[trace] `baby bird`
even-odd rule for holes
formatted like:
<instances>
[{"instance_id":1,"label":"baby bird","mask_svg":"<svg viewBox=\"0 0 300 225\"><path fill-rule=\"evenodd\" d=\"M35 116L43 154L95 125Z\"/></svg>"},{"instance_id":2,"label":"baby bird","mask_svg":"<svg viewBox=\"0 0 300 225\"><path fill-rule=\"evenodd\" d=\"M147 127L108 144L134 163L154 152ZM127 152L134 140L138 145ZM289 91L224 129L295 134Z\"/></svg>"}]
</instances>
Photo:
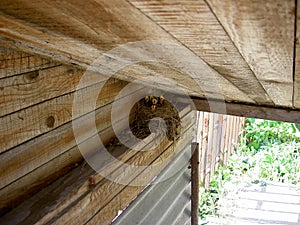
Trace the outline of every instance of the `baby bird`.
<instances>
[{"instance_id":1,"label":"baby bird","mask_svg":"<svg viewBox=\"0 0 300 225\"><path fill-rule=\"evenodd\" d=\"M155 111L157 106L156 105L152 105L151 108L152 111Z\"/></svg>"},{"instance_id":2,"label":"baby bird","mask_svg":"<svg viewBox=\"0 0 300 225\"><path fill-rule=\"evenodd\" d=\"M159 101L158 105L161 106L163 105L164 101L164 97L162 95L159 97Z\"/></svg>"},{"instance_id":3,"label":"baby bird","mask_svg":"<svg viewBox=\"0 0 300 225\"><path fill-rule=\"evenodd\" d=\"M145 105L148 106L152 105L151 104L150 97L148 96L146 96L144 100L145 101Z\"/></svg>"},{"instance_id":4,"label":"baby bird","mask_svg":"<svg viewBox=\"0 0 300 225\"><path fill-rule=\"evenodd\" d=\"M157 98L152 96L152 100L151 101L153 105L156 105L158 102Z\"/></svg>"}]
</instances>

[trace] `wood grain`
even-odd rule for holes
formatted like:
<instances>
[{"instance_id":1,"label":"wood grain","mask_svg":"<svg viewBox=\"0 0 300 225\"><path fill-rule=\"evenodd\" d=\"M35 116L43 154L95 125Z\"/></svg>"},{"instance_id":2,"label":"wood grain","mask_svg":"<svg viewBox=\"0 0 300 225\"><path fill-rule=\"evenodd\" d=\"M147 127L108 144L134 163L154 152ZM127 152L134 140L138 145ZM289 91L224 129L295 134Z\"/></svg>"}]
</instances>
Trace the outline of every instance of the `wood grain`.
<instances>
[{"instance_id":1,"label":"wood grain","mask_svg":"<svg viewBox=\"0 0 300 225\"><path fill-rule=\"evenodd\" d=\"M17 206L32 195L41 190L41 188L45 187L53 182L63 176L73 168L78 166L83 159L82 155L77 145L76 145L70 149L65 150L63 153L58 155L54 158L50 159L33 170L10 183L6 186L0 190L1 197L0 198L0 215L5 212ZM110 126L98 132L101 137L102 142L106 145L111 142L115 135L114 130ZM14 171L8 170L6 175L10 176L21 175L17 173L22 169L22 173L26 172L22 166ZM37 164L36 159L31 159L35 162L31 166L31 167ZM92 137L82 143L89 142ZM5 178L4 182L8 180ZM11 177L12 179L15 177Z\"/></svg>"},{"instance_id":2,"label":"wood grain","mask_svg":"<svg viewBox=\"0 0 300 225\"><path fill-rule=\"evenodd\" d=\"M253 100L258 103L263 102L267 104L271 103L269 97L245 61L241 56L220 24L204 1L192 0L185 1L153 0L150 1L146 0L130 0L131 3L139 9L146 15L158 24L179 41L204 60L209 65Z\"/></svg>"},{"instance_id":3,"label":"wood grain","mask_svg":"<svg viewBox=\"0 0 300 225\"><path fill-rule=\"evenodd\" d=\"M0 117L5 115L36 104L71 92L76 90L77 85L84 73L84 71L75 68L70 66L57 66L45 69L37 70L7 78L1 79L0 90L1 90L0 101ZM16 67L20 66L17 63Z\"/></svg>"},{"instance_id":4,"label":"wood grain","mask_svg":"<svg viewBox=\"0 0 300 225\"><path fill-rule=\"evenodd\" d=\"M286 1L277 0L257 1L246 1L248 0L237 1L225 0L227 1L208 0L209 5L228 34L265 89L272 100L276 105L290 107L293 105L292 99L293 93L293 63L294 33L295 1L290 0Z\"/></svg>"},{"instance_id":5,"label":"wood grain","mask_svg":"<svg viewBox=\"0 0 300 225\"><path fill-rule=\"evenodd\" d=\"M199 96L206 98L226 99L228 101L236 101L253 103L255 102L246 94L227 80L214 71L207 71L202 73L198 73L197 76L192 76L179 66L180 60L173 61L173 60L166 57L162 61L154 62L146 62L138 63L121 70L116 74L122 74L123 78L125 76L134 76L134 78L140 78L148 76L153 76L154 78L152 82L150 81L144 84L165 91L178 93L178 91L184 90L187 94ZM167 82L160 84L155 76L159 77L162 76L166 79L172 80L169 85ZM188 58L188 55L182 56L179 51L171 53L174 55L180 57ZM191 64L197 63L202 64L201 62L194 62L195 58L190 60ZM159 58L158 54L153 58ZM188 66L192 69L192 65ZM176 87L174 84L176 81ZM204 65L204 70L206 69ZM116 76L120 78L121 76Z\"/></svg>"},{"instance_id":6,"label":"wood grain","mask_svg":"<svg viewBox=\"0 0 300 225\"><path fill-rule=\"evenodd\" d=\"M36 55L29 54L22 52L17 51L7 48L0 46L0 78L2 78L12 76L18 74L26 73L37 70L51 67L59 65L61 63L55 62L50 59L43 58Z\"/></svg>"},{"instance_id":7,"label":"wood grain","mask_svg":"<svg viewBox=\"0 0 300 225\"><path fill-rule=\"evenodd\" d=\"M84 5L78 1L70 0L59 1L61 2L36 0L31 2L19 0L13 2L9 1L1 2L0 7L4 29L1 30L2 37L15 40L12 46L43 55L60 59L59 61L66 61L76 63L85 66L91 63L104 51L106 51L120 44L136 41L160 39L166 39L167 35L157 26L150 21L137 10L125 1L113 0L114 1L92 0L85 1ZM9 41L5 39L8 45ZM31 49L27 48L31 45Z\"/></svg>"},{"instance_id":8,"label":"wood grain","mask_svg":"<svg viewBox=\"0 0 300 225\"><path fill-rule=\"evenodd\" d=\"M196 109L200 111L212 112L231 115L245 117L273 120L288 122L295 123L299 123L300 119L300 110L298 109L275 107L259 106L252 104L243 104L218 101L212 99L209 101L195 97L192 97ZM177 98L177 101L184 103L190 102L185 98ZM223 110L225 106L225 111ZM214 107L210 106L214 105Z\"/></svg>"},{"instance_id":9,"label":"wood grain","mask_svg":"<svg viewBox=\"0 0 300 225\"><path fill-rule=\"evenodd\" d=\"M5 173L0 173L0 189L15 180L21 177L55 157L76 145L74 137L72 124L69 119L70 123L66 123L61 126L53 126L56 128L48 128L49 132L43 134L3 153L0 159L0 165L1 171L5 171ZM107 85L108 90L107 90L105 95L101 96L105 98L103 99L99 98L98 108L95 112L95 121L97 129L101 131L101 130L105 129L111 125L111 109L114 98L118 91L114 92L114 91L115 83L111 83L111 85ZM82 131L77 136L77 141L84 141L94 135L91 131L91 127L83 126ZM87 114L75 120L84 125L86 120L93 116L91 113ZM65 114L67 118L72 119L71 114L71 107L69 110L65 110L62 112L70 112ZM68 101L60 104L68 107L73 105ZM122 105L125 101L121 98L116 99L116 105L119 101ZM121 119L126 111L120 111L119 116ZM34 124L31 126L39 126L39 124ZM51 107L47 109L53 111ZM32 124L29 119L29 124ZM82 100L86 101L88 100L84 99Z\"/></svg>"},{"instance_id":10,"label":"wood grain","mask_svg":"<svg viewBox=\"0 0 300 225\"><path fill-rule=\"evenodd\" d=\"M118 190L122 190L125 186L104 179L101 175L94 172L91 168L86 167L82 167L76 169L66 176L51 185L35 196L29 201L27 201L1 219L3 219L7 222L15 218L20 222L44 224L50 221L58 223L56 219L63 220L68 219L65 216L57 218L62 213L66 213L71 216L69 222L78 223L79 220L86 221L90 214L96 213L98 209L103 207L114 195L118 194ZM121 146L112 146L108 149L114 148L117 152L117 148L121 148L122 155L117 157L121 161L134 163L136 162L140 163L142 161L150 163L153 159L157 158L156 162L163 160L169 154L173 152L173 148L169 148L169 153L158 158L154 156L164 149L156 149L159 151L145 151L143 156L135 156L136 151L127 151ZM107 169L115 173L124 174L124 169L117 164L113 164ZM188 126L192 126L190 117L186 117L183 121L184 130L191 130ZM150 170L139 177L143 179L151 179ZM86 213L81 212L75 215L73 213L76 208L82 210L86 210ZM92 203L87 207L83 207L86 201ZM91 185L89 177L92 177L95 183ZM186 133L183 137L190 137L191 133ZM148 144L146 141L146 146L155 144L155 141ZM126 200L127 202L131 199L137 195L135 195ZM27 215L22 214L25 211L30 213ZM188 138L183 138L184 142L188 141ZM45 205L41 211L41 204ZM47 201L41 200L46 197ZM104 200L99 202L99 199L103 199ZM103 195L97 195L101 192ZM179 144L183 142L180 140ZM91 208L93 204L95 207ZM74 220L76 217L78 221ZM78 216L83 218L77 218ZM148 174L147 176L143 175Z\"/></svg>"},{"instance_id":11,"label":"wood grain","mask_svg":"<svg viewBox=\"0 0 300 225\"><path fill-rule=\"evenodd\" d=\"M109 224L113 218L117 215L117 213L120 208L116 208L114 204L111 204L112 208L109 208L112 210L104 210L105 213L100 212L98 214L97 211L101 209L104 205L99 205L99 202L106 205L114 198L115 193L116 193L127 187L114 182L108 181L101 186L96 187L93 191L84 198L76 205L69 209L67 213L58 218L53 224L62 224L67 221L71 224L75 224L79 222L84 223L97 214L93 223L101 218L101 223L105 224ZM131 186L133 185L129 182L133 179L136 185L144 180L145 181L150 182L167 164L163 163L161 167L157 167L153 168L149 167L143 171L135 170L130 175L130 179L128 179L128 185ZM173 147L171 146L164 151L159 153L156 150L156 154L145 153L145 157L141 158L139 157L132 159L138 161L142 160L146 162L142 164L154 164L159 163L170 156L170 154L178 154L179 152L175 153ZM187 131L182 137L181 141L178 143L182 148L178 148L179 151L191 141L187 134L191 135ZM128 193L129 201L126 199L128 203L136 196ZM115 171L120 173L121 176L124 172L122 167L121 171ZM163 144L160 148L164 148ZM82 208L84 204L86 207ZM84 209L85 213L82 213ZM82 214L80 215L78 213Z\"/></svg>"},{"instance_id":12,"label":"wood grain","mask_svg":"<svg viewBox=\"0 0 300 225\"><path fill-rule=\"evenodd\" d=\"M105 52L107 53L107 58L108 62L120 61L119 63L115 62L116 65L121 64L128 60L137 59L140 61L154 61L165 62L174 66L184 67L190 69L199 76L197 81L201 83L201 88L206 91L206 97L221 98L225 97L228 101L254 102L248 94L240 90L240 88L211 68L196 55L191 51L185 47L173 37L133 6L125 1L120 0L116 1L90 0L85 3L84 10L80 10L83 6L78 1L68 0L63 1L63 6L52 1L45 1L35 0L33 3L20 0L11 2L5 2L0 5L0 15L3 28L0 28L0 41L7 46L27 52L39 54L56 60L61 62L77 64L83 68L86 68ZM161 46L147 48L146 44L138 49L130 49L129 42L147 41L148 40L159 40ZM108 53L106 51L114 49L119 44L129 44L125 47L122 47L126 52L119 58ZM195 94L202 97L201 92L192 92L195 87L195 82L184 89L190 94ZM124 80L131 81L138 76L134 73L129 76L124 74L120 74L119 78ZM102 70L109 69L106 63L93 65L93 69L98 70ZM183 48L174 53L174 48L167 47L171 44L176 44ZM188 75L178 77L174 77L178 80L189 80ZM259 87L255 87L257 94ZM95 12L86 14L86 11Z\"/></svg>"},{"instance_id":13,"label":"wood grain","mask_svg":"<svg viewBox=\"0 0 300 225\"><path fill-rule=\"evenodd\" d=\"M83 114L83 113L75 115L72 114L74 96L74 92L47 101L41 101L43 97L48 97L47 93L52 92L49 97L59 94L65 91L71 91L75 89L77 84L75 74L74 78L63 70L63 74L56 71L51 71L55 74L58 74L58 80L55 75L54 75L53 82L48 82L44 80L35 84L29 84L21 85L24 89L28 88L29 102L32 98L32 102L36 101L40 101L40 103L0 118L0 152L4 152L11 148L31 139L46 132L48 132L70 121ZM127 83L123 81L113 80L105 85L96 103L90 101L94 100L93 96L97 93L102 86L103 82L96 83L95 85L79 90L77 94L85 97L80 99L78 105L84 108L86 106L96 104L96 109L114 100L114 98ZM36 85L36 92L31 90L32 85ZM12 95L8 92L8 96L14 99L16 96ZM82 74L80 71L77 75L78 80ZM13 102L21 102L23 97L20 97L19 101L10 101ZM14 85L13 88L18 88L18 85ZM49 86L47 88L43 88L43 85ZM44 89L46 93L42 94Z\"/></svg>"}]
</instances>

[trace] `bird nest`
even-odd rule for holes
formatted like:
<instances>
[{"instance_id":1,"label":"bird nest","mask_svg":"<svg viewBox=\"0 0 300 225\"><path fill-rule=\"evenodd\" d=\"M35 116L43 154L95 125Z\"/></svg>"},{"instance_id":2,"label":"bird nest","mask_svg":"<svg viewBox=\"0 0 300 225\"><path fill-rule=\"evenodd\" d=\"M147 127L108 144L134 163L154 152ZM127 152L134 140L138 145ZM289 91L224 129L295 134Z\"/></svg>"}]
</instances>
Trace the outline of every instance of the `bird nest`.
<instances>
[{"instance_id":1,"label":"bird nest","mask_svg":"<svg viewBox=\"0 0 300 225\"><path fill-rule=\"evenodd\" d=\"M162 133L171 141L176 140L179 136L181 132L181 123L180 118L178 112L174 106L169 102L163 98L163 96L158 97L152 96L147 96L135 104L131 111L131 115L133 115L133 121L130 125L130 129L135 136L140 139L144 139L152 133Z\"/></svg>"}]
</instances>

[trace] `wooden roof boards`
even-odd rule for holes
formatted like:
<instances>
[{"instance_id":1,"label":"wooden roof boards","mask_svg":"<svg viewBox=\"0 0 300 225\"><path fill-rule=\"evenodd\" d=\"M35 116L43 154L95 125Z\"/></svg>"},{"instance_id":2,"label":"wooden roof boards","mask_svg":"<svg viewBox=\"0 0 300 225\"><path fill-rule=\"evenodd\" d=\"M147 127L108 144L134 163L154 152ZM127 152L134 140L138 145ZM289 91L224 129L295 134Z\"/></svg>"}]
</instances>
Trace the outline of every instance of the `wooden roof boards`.
<instances>
[{"instance_id":1,"label":"wooden roof boards","mask_svg":"<svg viewBox=\"0 0 300 225\"><path fill-rule=\"evenodd\" d=\"M279 108L292 110L300 109L299 78L299 50L298 42L295 43L295 34L299 35L296 22L296 8L295 1L267 0L249 1L245 0L235 1L227 0L223 1L213 0L149 0L97 0L79 1L71 0L53 1L3 0L0 4L0 45L18 50L30 55L37 54L43 58L62 63L74 64L85 69L99 57L122 46L138 42L157 41L163 43L155 49L127 49L121 58L108 56L109 60L115 60L115 65L126 60L126 54L145 63L152 57L158 62L155 69L148 64L130 65L122 73L118 73L118 78L130 81L140 77L141 70L146 75L155 73L176 79L190 96L235 102L241 106L245 105L264 106L268 108ZM190 68L197 69L200 65L203 70L196 73L195 82L190 82L190 76L181 68ZM165 43L181 46L177 52L171 51L172 48L163 48ZM202 87L207 87L207 93L203 93L195 87L197 82L201 83ZM170 58L178 60L170 63ZM219 86L215 91L214 86ZM106 66L103 64L95 66Z\"/></svg>"}]
</instances>

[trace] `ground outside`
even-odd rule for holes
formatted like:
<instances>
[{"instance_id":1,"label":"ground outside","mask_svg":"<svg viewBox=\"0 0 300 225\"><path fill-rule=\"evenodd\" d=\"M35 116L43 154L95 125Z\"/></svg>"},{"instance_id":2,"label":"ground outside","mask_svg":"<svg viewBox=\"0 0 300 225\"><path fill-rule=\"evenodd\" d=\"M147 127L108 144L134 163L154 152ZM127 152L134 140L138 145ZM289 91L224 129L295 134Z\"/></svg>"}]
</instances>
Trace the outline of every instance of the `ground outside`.
<instances>
[{"instance_id":1,"label":"ground outside","mask_svg":"<svg viewBox=\"0 0 300 225\"><path fill-rule=\"evenodd\" d=\"M300 190L297 191L295 187L280 183L268 183L264 185L254 184L245 188L234 197L230 196L227 200L223 202L220 210L224 216L220 217L208 217L206 223L201 224L234 225L245 225L268 224L293 225L300 224Z\"/></svg>"}]
</instances>

